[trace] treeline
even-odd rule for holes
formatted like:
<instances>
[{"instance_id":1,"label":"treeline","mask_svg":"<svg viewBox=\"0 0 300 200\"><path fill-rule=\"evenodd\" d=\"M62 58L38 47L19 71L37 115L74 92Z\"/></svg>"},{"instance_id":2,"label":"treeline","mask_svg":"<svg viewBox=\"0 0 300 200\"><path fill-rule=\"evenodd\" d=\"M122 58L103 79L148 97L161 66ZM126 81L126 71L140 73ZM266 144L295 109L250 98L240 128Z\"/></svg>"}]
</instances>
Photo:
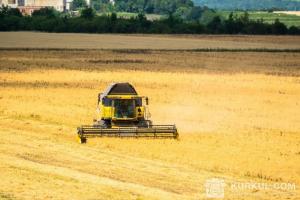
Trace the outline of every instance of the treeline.
<instances>
[{"instance_id":1,"label":"treeline","mask_svg":"<svg viewBox=\"0 0 300 200\"><path fill-rule=\"evenodd\" d=\"M40 10L33 12L32 16L22 16L18 9L3 7L0 10L0 31L19 31L23 30L32 31L57 32L88 33L152 33L175 34L287 34L300 35L300 29L293 26L288 28L277 19L273 24L267 24L260 20L256 21L250 20L248 15L246 12L243 16L239 16L231 14L228 19L222 20L219 16L215 16L210 22L204 25L197 21L186 21L181 18L176 17L171 14L168 17L152 21L147 19L144 14L140 13L138 16L129 18L118 18L116 13L102 16L97 16L95 12L92 8L88 8L82 9L79 17L71 17L57 12L53 9L49 8L44 8Z\"/></svg>"},{"instance_id":2,"label":"treeline","mask_svg":"<svg viewBox=\"0 0 300 200\"><path fill-rule=\"evenodd\" d=\"M207 6L211 8L217 9L230 10L270 10L274 9L279 10L300 10L300 2L297 0L221 0L194 0L194 1L196 5Z\"/></svg>"},{"instance_id":3,"label":"treeline","mask_svg":"<svg viewBox=\"0 0 300 200\"><path fill-rule=\"evenodd\" d=\"M154 14L164 15L168 15L172 14L174 16L182 18L186 20L199 20L203 12L211 9L206 7L194 6L193 0L114 0L114 3L108 0L91 0L91 7L98 12L103 13L111 12L109 13L116 12L141 13ZM79 10L87 5L85 0L73 0L72 7L73 10Z\"/></svg>"},{"instance_id":4,"label":"treeline","mask_svg":"<svg viewBox=\"0 0 300 200\"><path fill-rule=\"evenodd\" d=\"M103 12L125 12L138 13L142 12L146 13L167 14L171 13L180 12L183 10L190 10L194 5L192 0L114 0L113 2L108 0L91 0L91 5L95 10ZM75 0L75 5L79 5L78 4L77 2L81 2L86 0Z\"/></svg>"},{"instance_id":5,"label":"treeline","mask_svg":"<svg viewBox=\"0 0 300 200\"><path fill-rule=\"evenodd\" d=\"M213 18L217 14L214 10L204 6L195 6L192 0L116 0L112 1L108 0L91 0L90 6L98 13L114 13L112 12L121 13L136 13L157 14L161 16L165 16L172 15L177 18L180 18L186 21L198 21L205 24ZM71 11L79 11L87 7L86 0L73 0L71 6Z\"/></svg>"}]
</instances>

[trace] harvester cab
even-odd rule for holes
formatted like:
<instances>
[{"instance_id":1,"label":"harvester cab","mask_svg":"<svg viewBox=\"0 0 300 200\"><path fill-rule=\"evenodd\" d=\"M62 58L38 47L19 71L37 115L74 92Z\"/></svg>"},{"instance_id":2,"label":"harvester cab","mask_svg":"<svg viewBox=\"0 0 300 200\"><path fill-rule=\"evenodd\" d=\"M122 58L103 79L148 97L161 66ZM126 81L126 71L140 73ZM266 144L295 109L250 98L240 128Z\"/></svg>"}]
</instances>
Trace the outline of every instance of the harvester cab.
<instances>
[{"instance_id":1,"label":"harvester cab","mask_svg":"<svg viewBox=\"0 0 300 200\"><path fill-rule=\"evenodd\" d=\"M97 105L98 114L98 118L93 125L84 126L78 127L78 136L80 143L85 143L88 137L100 137L104 136L111 137L141 137L164 138L178 138L178 133L175 125L153 125L150 119L150 114L148 106L149 104L149 98L144 96L139 96L134 87L128 83L113 83L102 93L98 94L98 101Z\"/></svg>"},{"instance_id":2,"label":"harvester cab","mask_svg":"<svg viewBox=\"0 0 300 200\"><path fill-rule=\"evenodd\" d=\"M133 87L128 83L120 83L116 84L113 84L109 86L105 92L98 95L98 104L99 116L96 125L102 125L106 127L134 126L142 126L151 125L151 121L149 119L148 98L143 96L139 96Z\"/></svg>"}]
</instances>

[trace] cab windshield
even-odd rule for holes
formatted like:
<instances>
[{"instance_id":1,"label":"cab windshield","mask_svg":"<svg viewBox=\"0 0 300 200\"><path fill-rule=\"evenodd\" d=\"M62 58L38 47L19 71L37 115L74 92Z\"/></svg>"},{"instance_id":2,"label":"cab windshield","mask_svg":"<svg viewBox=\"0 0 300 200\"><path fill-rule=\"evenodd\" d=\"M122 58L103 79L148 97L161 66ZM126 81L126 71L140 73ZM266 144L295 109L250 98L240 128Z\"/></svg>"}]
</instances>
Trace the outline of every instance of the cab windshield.
<instances>
[{"instance_id":1,"label":"cab windshield","mask_svg":"<svg viewBox=\"0 0 300 200\"><path fill-rule=\"evenodd\" d=\"M115 109L114 117L117 118L134 118L135 114L135 100L131 99L114 99L113 102L113 106Z\"/></svg>"}]
</instances>

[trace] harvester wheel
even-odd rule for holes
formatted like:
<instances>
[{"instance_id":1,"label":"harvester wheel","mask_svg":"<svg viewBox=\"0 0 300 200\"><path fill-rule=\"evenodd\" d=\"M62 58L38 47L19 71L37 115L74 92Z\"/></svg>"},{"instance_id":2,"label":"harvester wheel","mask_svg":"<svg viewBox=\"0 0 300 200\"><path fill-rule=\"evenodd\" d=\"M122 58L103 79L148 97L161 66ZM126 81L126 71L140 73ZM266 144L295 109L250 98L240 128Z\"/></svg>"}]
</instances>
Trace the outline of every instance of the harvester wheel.
<instances>
[{"instance_id":1,"label":"harvester wheel","mask_svg":"<svg viewBox=\"0 0 300 200\"><path fill-rule=\"evenodd\" d=\"M87 141L87 139L83 137L79 137L78 135L78 140L80 144L85 144Z\"/></svg>"},{"instance_id":2,"label":"harvester wheel","mask_svg":"<svg viewBox=\"0 0 300 200\"><path fill-rule=\"evenodd\" d=\"M81 144L83 144L87 142L87 139L85 138L81 138Z\"/></svg>"}]
</instances>

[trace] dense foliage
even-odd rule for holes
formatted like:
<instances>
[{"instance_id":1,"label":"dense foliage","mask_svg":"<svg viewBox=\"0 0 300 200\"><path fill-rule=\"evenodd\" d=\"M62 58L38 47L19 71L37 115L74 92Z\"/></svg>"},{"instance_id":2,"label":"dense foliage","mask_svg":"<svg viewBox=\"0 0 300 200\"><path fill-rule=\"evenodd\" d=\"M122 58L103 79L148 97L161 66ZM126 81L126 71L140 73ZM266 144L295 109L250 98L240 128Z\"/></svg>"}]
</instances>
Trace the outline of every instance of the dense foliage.
<instances>
[{"instance_id":1,"label":"dense foliage","mask_svg":"<svg viewBox=\"0 0 300 200\"><path fill-rule=\"evenodd\" d=\"M72 9L75 10L80 9L78 8L83 8L87 6L87 4L85 0L73 0L72 3Z\"/></svg>"},{"instance_id":2,"label":"dense foliage","mask_svg":"<svg viewBox=\"0 0 300 200\"><path fill-rule=\"evenodd\" d=\"M163 14L167 14L176 12L177 10L187 8L185 9L192 8L194 3L190 0L115 0L115 5L118 11L135 12L157 13Z\"/></svg>"},{"instance_id":3,"label":"dense foliage","mask_svg":"<svg viewBox=\"0 0 300 200\"><path fill-rule=\"evenodd\" d=\"M136 13L143 12L148 13L167 14L171 13L180 12L183 10L189 10L194 6L192 0L114 0L114 4L113 4L108 0L92 0L91 3L93 8L100 11L106 11L127 12L132 12Z\"/></svg>"},{"instance_id":4,"label":"dense foliage","mask_svg":"<svg viewBox=\"0 0 300 200\"><path fill-rule=\"evenodd\" d=\"M194 0L194 1L196 5L205 6L216 9L235 10L263 10L274 9L278 10L282 9L283 10L300 10L300 1L298 0Z\"/></svg>"},{"instance_id":5,"label":"dense foliage","mask_svg":"<svg viewBox=\"0 0 300 200\"><path fill-rule=\"evenodd\" d=\"M140 13L137 17L125 18L117 17L117 14L113 13L109 15L99 16L95 15L94 9L88 8L81 10L81 15L77 17L71 17L57 13L54 9L46 8L36 11L30 16L22 16L18 9L3 7L0 10L0 31L7 31L30 30L50 32L64 32L87 33L171 33L200 34L204 33L219 34L300 34L300 29L293 26L288 28L277 19L274 24L267 24L260 20L254 21L249 19L248 12L241 16L231 14L228 18L224 20L218 16L213 17L208 23L204 24L197 21L187 21L175 16L171 14L168 17L152 21L147 19L144 14Z\"/></svg>"}]
</instances>

